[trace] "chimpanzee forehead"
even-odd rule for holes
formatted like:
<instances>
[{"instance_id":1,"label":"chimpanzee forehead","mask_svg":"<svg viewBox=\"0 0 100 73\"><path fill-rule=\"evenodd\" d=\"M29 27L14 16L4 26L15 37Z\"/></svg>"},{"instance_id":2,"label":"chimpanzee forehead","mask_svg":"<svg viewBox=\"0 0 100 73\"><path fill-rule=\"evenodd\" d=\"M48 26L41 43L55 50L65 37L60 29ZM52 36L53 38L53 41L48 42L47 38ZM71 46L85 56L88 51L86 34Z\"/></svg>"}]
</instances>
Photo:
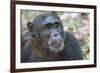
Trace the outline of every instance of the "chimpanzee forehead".
<instances>
[{"instance_id":1,"label":"chimpanzee forehead","mask_svg":"<svg viewBox=\"0 0 100 73\"><path fill-rule=\"evenodd\" d=\"M48 15L43 18L43 24L48 23L60 22L61 21L59 17L55 15L51 14L52 15Z\"/></svg>"},{"instance_id":2,"label":"chimpanzee forehead","mask_svg":"<svg viewBox=\"0 0 100 73\"><path fill-rule=\"evenodd\" d=\"M45 21L43 20L48 21L56 19L60 20L61 19L57 16L51 13L47 13L45 14L41 14L34 19L35 22L42 21L40 20Z\"/></svg>"},{"instance_id":3,"label":"chimpanzee forehead","mask_svg":"<svg viewBox=\"0 0 100 73\"><path fill-rule=\"evenodd\" d=\"M46 24L51 23L52 24L56 22L62 23L61 22L61 21L59 17L57 15L49 13L45 13L47 14L41 14L35 18L32 22L34 28L37 27L39 27L39 30L41 26L42 27Z\"/></svg>"},{"instance_id":4,"label":"chimpanzee forehead","mask_svg":"<svg viewBox=\"0 0 100 73\"><path fill-rule=\"evenodd\" d=\"M47 16L47 18L46 16L44 20L47 21L60 20L56 17L52 16Z\"/></svg>"},{"instance_id":5,"label":"chimpanzee forehead","mask_svg":"<svg viewBox=\"0 0 100 73\"><path fill-rule=\"evenodd\" d=\"M47 18L43 20L45 21L41 23L44 24L44 25L48 23L54 24L53 23L57 22L61 23L60 19L56 19L52 17L47 17Z\"/></svg>"}]
</instances>

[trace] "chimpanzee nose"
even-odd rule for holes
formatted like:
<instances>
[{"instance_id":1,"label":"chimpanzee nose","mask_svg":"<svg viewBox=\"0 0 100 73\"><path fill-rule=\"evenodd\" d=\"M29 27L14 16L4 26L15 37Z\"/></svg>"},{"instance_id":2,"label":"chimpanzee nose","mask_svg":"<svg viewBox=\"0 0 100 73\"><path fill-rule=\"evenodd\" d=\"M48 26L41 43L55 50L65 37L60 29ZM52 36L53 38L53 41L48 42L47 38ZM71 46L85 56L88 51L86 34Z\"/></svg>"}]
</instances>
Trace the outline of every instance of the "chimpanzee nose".
<instances>
[{"instance_id":1,"label":"chimpanzee nose","mask_svg":"<svg viewBox=\"0 0 100 73\"><path fill-rule=\"evenodd\" d=\"M51 37L54 39L56 39L60 37L60 35L58 31L54 29L52 29L51 33Z\"/></svg>"},{"instance_id":2,"label":"chimpanzee nose","mask_svg":"<svg viewBox=\"0 0 100 73\"><path fill-rule=\"evenodd\" d=\"M55 37L59 36L58 35L57 33L52 35Z\"/></svg>"}]
</instances>

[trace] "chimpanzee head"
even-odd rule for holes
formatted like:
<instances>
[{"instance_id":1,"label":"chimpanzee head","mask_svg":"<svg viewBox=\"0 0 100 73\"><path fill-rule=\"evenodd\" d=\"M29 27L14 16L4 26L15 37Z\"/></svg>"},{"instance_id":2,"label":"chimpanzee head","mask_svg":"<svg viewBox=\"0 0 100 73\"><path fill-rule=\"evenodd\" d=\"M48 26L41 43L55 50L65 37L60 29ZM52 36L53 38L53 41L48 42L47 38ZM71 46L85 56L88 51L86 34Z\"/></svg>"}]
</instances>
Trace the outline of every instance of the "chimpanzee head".
<instances>
[{"instance_id":1,"label":"chimpanzee head","mask_svg":"<svg viewBox=\"0 0 100 73\"><path fill-rule=\"evenodd\" d=\"M32 22L28 22L28 24L27 24L29 32L31 32L33 37L34 38L38 41L37 42L39 45L41 49L49 50L51 52L56 52L54 53L62 51L64 47L64 32L62 23L59 17L55 15L50 13L45 13L47 14L42 14L36 17Z\"/></svg>"}]
</instances>

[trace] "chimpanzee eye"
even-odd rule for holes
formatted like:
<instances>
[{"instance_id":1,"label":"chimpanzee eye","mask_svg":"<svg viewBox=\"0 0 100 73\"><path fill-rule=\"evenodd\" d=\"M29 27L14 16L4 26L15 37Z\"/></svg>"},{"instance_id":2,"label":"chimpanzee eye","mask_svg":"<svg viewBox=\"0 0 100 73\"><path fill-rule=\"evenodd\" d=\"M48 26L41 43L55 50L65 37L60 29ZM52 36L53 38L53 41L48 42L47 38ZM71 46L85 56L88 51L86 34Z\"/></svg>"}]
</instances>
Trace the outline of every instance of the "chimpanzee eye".
<instances>
[{"instance_id":1,"label":"chimpanzee eye","mask_svg":"<svg viewBox=\"0 0 100 73\"><path fill-rule=\"evenodd\" d=\"M55 28L58 28L60 24L59 22L55 22L54 24Z\"/></svg>"},{"instance_id":2,"label":"chimpanzee eye","mask_svg":"<svg viewBox=\"0 0 100 73\"><path fill-rule=\"evenodd\" d=\"M51 28L51 24L49 23L47 24L46 25L46 29L50 29Z\"/></svg>"}]
</instances>

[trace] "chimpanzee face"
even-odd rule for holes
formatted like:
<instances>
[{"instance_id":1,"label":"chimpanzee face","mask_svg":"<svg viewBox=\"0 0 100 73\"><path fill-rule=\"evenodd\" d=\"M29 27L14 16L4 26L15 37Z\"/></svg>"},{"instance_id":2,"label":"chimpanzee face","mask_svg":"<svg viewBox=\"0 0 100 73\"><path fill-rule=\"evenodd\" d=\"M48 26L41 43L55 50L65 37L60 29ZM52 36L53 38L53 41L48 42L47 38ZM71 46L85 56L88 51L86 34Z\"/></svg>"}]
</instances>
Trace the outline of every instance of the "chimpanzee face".
<instances>
[{"instance_id":1,"label":"chimpanzee face","mask_svg":"<svg viewBox=\"0 0 100 73\"><path fill-rule=\"evenodd\" d=\"M30 32L34 33L36 38L37 38L38 43L39 43L41 48L48 50L51 52L59 52L63 50L64 46L64 35L63 26L61 21L59 17L55 15L51 14L44 14L40 15L33 20L32 25Z\"/></svg>"}]
</instances>

